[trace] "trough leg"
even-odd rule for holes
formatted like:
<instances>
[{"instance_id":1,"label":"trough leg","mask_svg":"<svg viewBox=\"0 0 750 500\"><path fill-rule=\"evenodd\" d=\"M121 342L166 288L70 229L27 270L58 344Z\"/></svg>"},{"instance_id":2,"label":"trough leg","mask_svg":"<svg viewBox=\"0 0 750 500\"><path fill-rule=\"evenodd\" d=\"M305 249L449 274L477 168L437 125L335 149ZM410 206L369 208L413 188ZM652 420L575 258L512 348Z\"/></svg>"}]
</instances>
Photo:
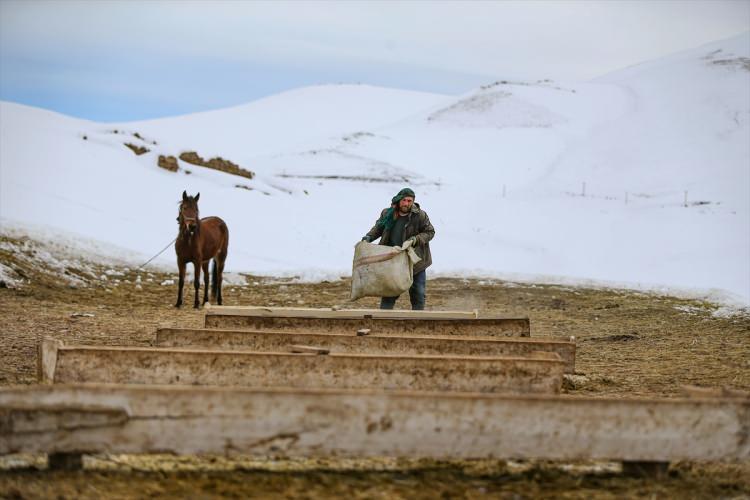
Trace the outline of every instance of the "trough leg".
<instances>
[{"instance_id":1,"label":"trough leg","mask_svg":"<svg viewBox=\"0 0 750 500\"><path fill-rule=\"evenodd\" d=\"M622 461L622 473L627 476L644 478L661 479L666 477L669 465L669 462L657 461Z\"/></svg>"},{"instance_id":2,"label":"trough leg","mask_svg":"<svg viewBox=\"0 0 750 500\"><path fill-rule=\"evenodd\" d=\"M48 455L48 470L65 471L76 471L83 469L82 453L52 453Z\"/></svg>"}]
</instances>

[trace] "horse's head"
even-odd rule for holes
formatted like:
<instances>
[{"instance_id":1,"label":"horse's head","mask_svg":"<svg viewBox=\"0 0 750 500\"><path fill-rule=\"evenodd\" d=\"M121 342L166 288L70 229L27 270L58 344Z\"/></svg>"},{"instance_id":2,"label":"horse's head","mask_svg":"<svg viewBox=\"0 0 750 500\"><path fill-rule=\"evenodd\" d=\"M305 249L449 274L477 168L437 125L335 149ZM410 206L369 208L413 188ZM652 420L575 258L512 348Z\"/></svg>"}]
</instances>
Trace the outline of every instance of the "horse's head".
<instances>
[{"instance_id":1,"label":"horse's head","mask_svg":"<svg viewBox=\"0 0 750 500\"><path fill-rule=\"evenodd\" d=\"M178 219L180 230L192 236L198 228L199 222L199 214L198 203L200 192L194 196L188 196L186 192L183 190L182 200L180 204Z\"/></svg>"}]
</instances>

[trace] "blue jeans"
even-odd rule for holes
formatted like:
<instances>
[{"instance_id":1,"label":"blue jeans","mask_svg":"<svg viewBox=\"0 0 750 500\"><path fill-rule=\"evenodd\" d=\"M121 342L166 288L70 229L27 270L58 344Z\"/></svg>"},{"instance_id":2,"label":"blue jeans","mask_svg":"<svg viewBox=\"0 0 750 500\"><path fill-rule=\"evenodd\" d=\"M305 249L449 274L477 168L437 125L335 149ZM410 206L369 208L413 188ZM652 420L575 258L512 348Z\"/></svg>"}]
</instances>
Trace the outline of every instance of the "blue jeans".
<instances>
[{"instance_id":1,"label":"blue jeans","mask_svg":"<svg viewBox=\"0 0 750 500\"><path fill-rule=\"evenodd\" d=\"M414 275L413 279L413 283L409 290L409 294L412 308L412 310L424 310L425 302L426 276L426 272L424 270ZM380 309L393 309L398 297L383 297L381 300Z\"/></svg>"}]
</instances>

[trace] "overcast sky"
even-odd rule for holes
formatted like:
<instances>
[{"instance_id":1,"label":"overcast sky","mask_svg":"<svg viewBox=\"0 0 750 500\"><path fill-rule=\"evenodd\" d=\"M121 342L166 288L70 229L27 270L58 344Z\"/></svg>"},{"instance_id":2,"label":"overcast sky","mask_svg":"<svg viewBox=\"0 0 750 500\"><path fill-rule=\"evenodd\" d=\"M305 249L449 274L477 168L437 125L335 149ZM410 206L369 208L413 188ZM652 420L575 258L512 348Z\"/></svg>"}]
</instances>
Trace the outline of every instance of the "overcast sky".
<instances>
[{"instance_id":1,"label":"overcast sky","mask_svg":"<svg viewBox=\"0 0 750 500\"><path fill-rule=\"evenodd\" d=\"M104 121L121 121L167 116L236 105L293 88L322 83L362 83L456 95L499 79L524 79L587 80L622 67L731 36L750 30L750 0L523 1L471 2L428 1L320 2L179 1L93 0L86 1L0 0L0 99L51 109L70 115Z\"/></svg>"}]
</instances>

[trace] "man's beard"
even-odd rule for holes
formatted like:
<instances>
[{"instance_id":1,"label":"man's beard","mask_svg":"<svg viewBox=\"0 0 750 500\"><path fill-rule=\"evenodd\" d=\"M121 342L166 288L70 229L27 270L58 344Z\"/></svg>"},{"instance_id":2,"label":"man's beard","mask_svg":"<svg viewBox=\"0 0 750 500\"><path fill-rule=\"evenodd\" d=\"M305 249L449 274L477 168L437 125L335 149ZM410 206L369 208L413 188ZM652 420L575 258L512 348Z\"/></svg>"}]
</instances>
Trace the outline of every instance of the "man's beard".
<instances>
[{"instance_id":1,"label":"man's beard","mask_svg":"<svg viewBox=\"0 0 750 500\"><path fill-rule=\"evenodd\" d=\"M409 207L400 206L399 209L400 213L405 214L409 212Z\"/></svg>"}]
</instances>

